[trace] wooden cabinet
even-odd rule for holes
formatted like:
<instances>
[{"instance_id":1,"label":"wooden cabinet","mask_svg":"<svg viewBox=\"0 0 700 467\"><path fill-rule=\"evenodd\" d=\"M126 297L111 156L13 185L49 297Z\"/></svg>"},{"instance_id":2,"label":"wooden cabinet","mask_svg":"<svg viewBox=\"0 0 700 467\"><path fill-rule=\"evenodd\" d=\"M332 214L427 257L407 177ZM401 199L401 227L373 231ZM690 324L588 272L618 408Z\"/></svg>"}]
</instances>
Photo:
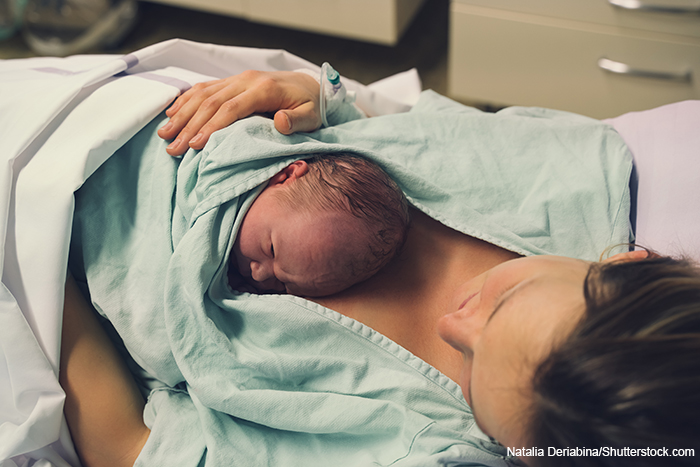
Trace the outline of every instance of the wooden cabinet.
<instances>
[{"instance_id":1,"label":"wooden cabinet","mask_svg":"<svg viewBox=\"0 0 700 467\"><path fill-rule=\"evenodd\" d=\"M452 97L473 102L487 102L492 104L538 106L567 110L599 118L615 116L629 111L642 110L677 101L700 98L700 0L451 0L448 92ZM646 7L642 10L614 6L613 2L629 7ZM679 13L682 8L692 12Z\"/></svg>"},{"instance_id":2,"label":"wooden cabinet","mask_svg":"<svg viewBox=\"0 0 700 467\"><path fill-rule=\"evenodd\" d=\"M313 32L390 45L395 45L420 8L425 0L149 0L155 2L243 18L251 21Z\"/></svg>"}]
</instances>

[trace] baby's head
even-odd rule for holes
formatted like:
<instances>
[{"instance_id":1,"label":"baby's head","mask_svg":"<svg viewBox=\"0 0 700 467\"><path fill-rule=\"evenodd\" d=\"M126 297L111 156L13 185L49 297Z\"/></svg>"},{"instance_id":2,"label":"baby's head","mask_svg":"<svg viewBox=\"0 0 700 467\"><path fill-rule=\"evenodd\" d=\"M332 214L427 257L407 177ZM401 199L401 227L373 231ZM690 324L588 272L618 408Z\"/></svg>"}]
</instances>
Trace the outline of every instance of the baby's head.
<instances>
[{"instance_id":1,"label":"baby's head","mask_svg":"<svg viewBox=\"0 0 700 467\"><path fill-rule=\"evenodd\" d=\"M344 155L319 155L305 161L296 161L274 176L246 213L234 244L232 260L245 281L259 291L267 291L307 296L324 296L340 291L373 275L398 253L406 239L409 222L408 204L401 190L377 165L362 158Z\"/></svg>"}]
</instances>

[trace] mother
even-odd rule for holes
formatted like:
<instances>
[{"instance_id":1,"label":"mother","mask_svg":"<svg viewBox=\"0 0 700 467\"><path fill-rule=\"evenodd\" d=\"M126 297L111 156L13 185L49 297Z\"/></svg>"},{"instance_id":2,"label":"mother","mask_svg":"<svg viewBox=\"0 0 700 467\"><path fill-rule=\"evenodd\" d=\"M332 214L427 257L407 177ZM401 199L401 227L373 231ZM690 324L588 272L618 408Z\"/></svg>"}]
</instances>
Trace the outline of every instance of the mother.
<instances>
[{"instance_id":1,"label":"mother","mask_svg":"<svg viewBox=\"0 0 700 467\"><path fill-rule=\"evenodd\" d=\"M416 211L405 252L375 277L338 295L316 301L373 327L459 383L481 429L508 447L522 449L517 453L532 465L606 465L668 465L668 459L656 457L546 457L547 448L692 448L697 447L700 367L695 357L700 349L700 274L688 264L664 258L647 258L647 252L623 253L599 265L560 257L519 258L514 253L450 229ZM174 154L202 128L202 135L191 144L199 148L213 131L249 113L287 109L275 115L276 127L286 133L318 127L317 104L318 84L304 75L250 73L241 77L210 83L182 96L169 112L172 125L163 129L161 136L169 138L181 133L169 149ZM62 379L68 394L66 413L76 444L88 464L95 449L118 444L113 453L125 466L133 462L148 434L139 417L141 403L134 390L120 391L125 400L113 401L96 411L88 410L90 403L100 404L82 385L80 372L92 358L118 366L113 351L96 342L79 349L85 335L70 323L84 307L71 291L66 307ZM129 434L98 441L98 433L92 428L104 420L104 414L91 421L94 414L123 405L133 408L129 413L119 410L120 432ZM131 386L130 379L102 364L92 367L92 371L104 371L109 388ZM537 450L524 450L533 447L544 448L545 456L539 458ZM101 358L95 348L106 353Z\"/></svg>"}]
</instances>

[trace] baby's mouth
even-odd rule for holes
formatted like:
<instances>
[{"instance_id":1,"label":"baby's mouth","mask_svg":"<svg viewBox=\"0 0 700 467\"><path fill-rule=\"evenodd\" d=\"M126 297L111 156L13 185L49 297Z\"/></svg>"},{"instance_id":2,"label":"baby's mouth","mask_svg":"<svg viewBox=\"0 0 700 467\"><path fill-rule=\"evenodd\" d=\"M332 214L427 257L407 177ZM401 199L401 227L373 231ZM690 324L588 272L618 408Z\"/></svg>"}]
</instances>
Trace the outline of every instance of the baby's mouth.
<instances>
[{"instance_id":1,"label":"baby's mouth","mask_svg":"<svg viewBox=\"0 0 700 467\"><path fill-rule=\"evenodd\" d=\"M257 290L261 293L270 293L274 294L285 293L286 291L283 284L277 280L270 280L262 282L256 281L250 277L245 277L246 282Z\"/></svg>"}]
</instances>

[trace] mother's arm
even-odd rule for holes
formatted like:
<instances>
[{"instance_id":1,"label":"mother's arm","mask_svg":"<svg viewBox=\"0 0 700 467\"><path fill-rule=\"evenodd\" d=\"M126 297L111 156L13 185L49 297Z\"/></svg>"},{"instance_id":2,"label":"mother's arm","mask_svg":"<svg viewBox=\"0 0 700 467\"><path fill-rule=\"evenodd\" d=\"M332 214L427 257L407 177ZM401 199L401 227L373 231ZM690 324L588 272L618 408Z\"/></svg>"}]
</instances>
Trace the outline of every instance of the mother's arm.
<instances>
[{"instance_id":1,"label":"mother's arm","mask_svg":"<svg viewBox=\"0 0 700 467\"><path fill-rule=\"evenodd\" d=\"M133 466L150 433L142 418L144 401L128 369L78 289L73 279L69 276L66 283L62 337L59 381L66 393L64 411L72 437L81 460L86 467L105 466Z\"/></svg>"},{"instance_id":2,"label":"mother's arm","mask_svg":"<svg viewBox=\"0 0 700 467\"><path fill-rule=\"evenodd\" d=\"M274 116L275 127L283 134L290 134L299 131L313 131L321 126L321 118L319 110L319 84L314 78L303 73L282 71L276 72L264 72L251 70L225 79L199 83L179 97L165 113L171 120L158 131L159 136L166 140L174 139L167 149L168 154L175 156L184 154L188 148L202 149L212 133L254 113L276 112Z\"/></svg>"}]
</instances>

